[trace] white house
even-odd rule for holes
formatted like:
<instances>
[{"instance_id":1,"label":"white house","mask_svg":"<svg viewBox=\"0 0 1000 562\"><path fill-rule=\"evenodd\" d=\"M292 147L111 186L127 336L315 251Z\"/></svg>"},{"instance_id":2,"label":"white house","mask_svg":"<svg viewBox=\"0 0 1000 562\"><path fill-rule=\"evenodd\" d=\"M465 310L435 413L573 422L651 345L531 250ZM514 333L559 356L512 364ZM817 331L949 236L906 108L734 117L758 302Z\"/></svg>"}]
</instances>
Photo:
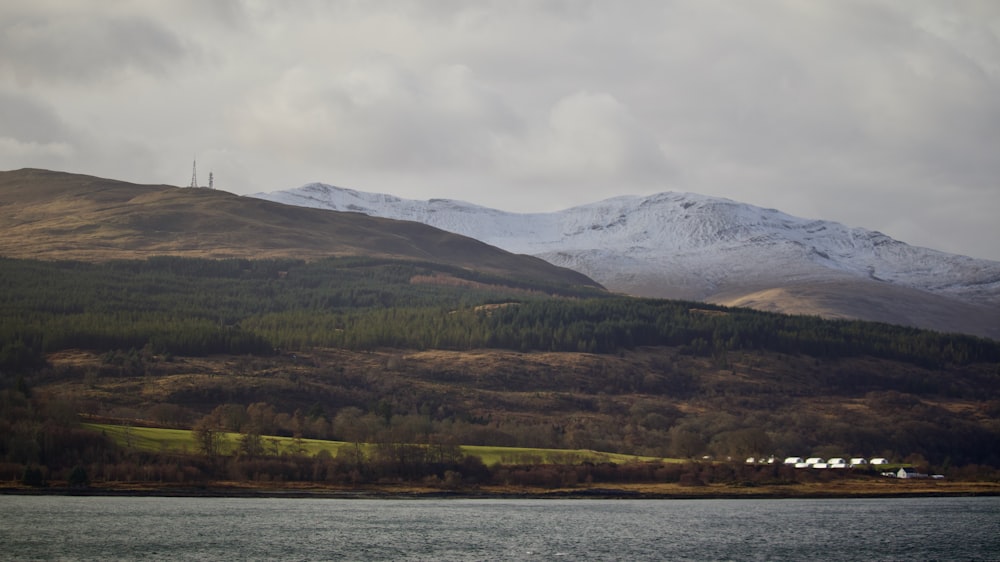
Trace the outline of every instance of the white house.
<instances>
[{"instance_id":1,"label":"white house","mask_svg":"<svg viewBox=\"0 0 1000 562\"><path fill-rule=\"evenodd\" d=\"M905 468L900 468L896 474L897 478L905 479L920 478L926 478L929 476L926 474L918 473L915 469L911 468L907 468L903 467Z\"/></svg>"}]
</instances>

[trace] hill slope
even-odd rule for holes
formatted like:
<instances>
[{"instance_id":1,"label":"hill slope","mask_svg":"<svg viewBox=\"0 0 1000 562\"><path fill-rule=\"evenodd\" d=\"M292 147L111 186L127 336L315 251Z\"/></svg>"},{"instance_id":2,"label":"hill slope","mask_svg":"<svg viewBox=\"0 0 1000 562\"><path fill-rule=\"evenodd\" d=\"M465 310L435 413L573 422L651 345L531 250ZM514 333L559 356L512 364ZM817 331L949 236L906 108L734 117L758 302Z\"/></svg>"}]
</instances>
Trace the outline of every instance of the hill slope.
<instances>
[{"instance_id":1,"label":"hill slope","mask_svg":"<svg viewBox=\"0 0 1000 562\"><path fill-rule=\"evenodd\" d=\"M103 260L168 255L226 258L288 257L310 259L331 256L361 256L428 261L506 276L567 285L598 286L585 276L532 257L515 255L472 239L416 223L377 218L355 213L341 213L285 205L213 190L141 185L69 173L27 169L0 173L0 256L45 259Z\"/></svg>"},{"instance_id":2,"label":"hill slope","mask_svg":"<svg viewBox=\"0 0 1000 562\"><path fill-rule=\"evenodd\" d=\"M362 212L370 215L418 221L484 241L510 251L538 256L552 263L585 273L611 290L641 296L690 299L797 314L814 314L835 318L853 318L975 334L1000 339L1000 263L910 246L880 233L827 221L797 218L774 210L688 193L663 193L646 197L625 196L552 213L514 214L449 200L411 201L387 195L364 193L322 184L311 184L300 188L256 196L303 206Z\"/></svg>"},{"instance_id":3,"label":"hill slope","mask_svg":"<svg viewBox=\"0 0 1000 562\"><path fill-rule=\"evenodd\" d=\"M302 421L305 437L374 440L374 431L395 431L397 436L433 434L465 444L589 449L656 456L690 457L711 454L721 458L764 454L820 456L886 456L899 460L916 453L933 462L996 464L999 439L995 424L998 391L988 365L978 364L941 370L861 357L822 362L810 357L766 353L733 354L724 368L715 360L682 354L676 348L656 347L608 355L494 350L468 352L391 350L368 352L321 350L275 357L217 356L142 363L143 376L124 373L95 354L72 351L50 355L53 373L39 378L50 393L75 397L92 415L143 419L186 426L223 404L270 410L271 426L286 424L285 434L295 430L293 412L315 411L316 416Z\"/></svg>"}]
</instances>

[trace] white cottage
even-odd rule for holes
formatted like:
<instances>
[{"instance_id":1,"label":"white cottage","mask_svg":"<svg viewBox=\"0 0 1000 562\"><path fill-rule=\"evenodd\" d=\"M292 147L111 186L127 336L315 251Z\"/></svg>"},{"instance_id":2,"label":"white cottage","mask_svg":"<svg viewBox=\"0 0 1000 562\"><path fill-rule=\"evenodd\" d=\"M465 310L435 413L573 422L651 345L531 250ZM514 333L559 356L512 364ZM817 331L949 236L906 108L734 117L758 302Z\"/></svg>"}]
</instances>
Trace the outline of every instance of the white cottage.
<instances>
[{"instance_id":1,"label":"white cottage","mask_svg":"<svg viewBox=\"0 0 1000 562\"><path fill-rule=\"evenodd\" d=\"M916 469L903 467L898 470L896 474L897 478L905 479L920 478L927 478L929 475L917 472Z\"/></svg>"}]
</instances>

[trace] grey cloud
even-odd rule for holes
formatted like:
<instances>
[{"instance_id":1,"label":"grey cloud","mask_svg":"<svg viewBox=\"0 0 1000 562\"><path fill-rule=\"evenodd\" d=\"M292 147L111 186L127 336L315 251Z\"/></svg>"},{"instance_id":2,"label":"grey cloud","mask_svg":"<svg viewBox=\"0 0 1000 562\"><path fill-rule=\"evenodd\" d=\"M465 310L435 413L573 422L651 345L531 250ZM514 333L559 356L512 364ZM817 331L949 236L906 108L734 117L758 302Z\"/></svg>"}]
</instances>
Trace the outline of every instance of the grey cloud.
<instances>
[{"instance_id":1,"label":"grey cloud","mask_svg":"<svg viewBox=\"0 0 1000 562\"><path fill-rule=\"evenodd\" d=\"M157 149L144 140L129 140L109 132L83 130L63 120L57 108L27 96L0 90L0 168L5 170L32 167L65 170L100 175L138 182L150 182L148 174L158 163Z\"/></svg>"},{"instance_id":2,"label":"grey cloud","mask_svg":"<svg viewBox=\"0 0 1000 562\"><path fill-rule=\"evenodd\" d=\"M70 135L70 130L57 115L55 109L39 101L20 95L0 90L0 135L25 142L36 143L45 143L61 141Z\"/></svg>"},{"instance_id":3,"label":"grey cloud","mask_svg":"<svg viewBox=\"0 0 1000 562\"><path fill-rule=\"evenodd\" d=\"M77 14L61 15L49 14L44 16L11 17L0 23L0 68L6 67L21 84L78 82L89 83L98 82L126 70L155 74L162 73L173 63L184 56L188 50L180 38L161 23L142 17L89 16Z\"/></svg>"},{"instance_id":4,"label":"grey cloud","mask_svg":"<svg viewBox=\"0 0 1000 562\"><path fill-rule=\"evenodd\" d=\"M79 136L59 118L54 109L41 102L13 93L0 90L0 169L15 169L27 167L56 168L63 168L74 165L80 150Z\"/></svg>"},{"instance_id":5,"label":"grey cloud","mask_svg":"<svg viewBox=\"0 0 1000 562\"><path fill-rule=\"evenodd\" d=\"M394 59L383 57L354 67L335 75L313 67L297 67L285 73L281 79L254 92L230 114L230 122L246 142L255 146L322 157L340 165L387 167L418 170L482 165L484 146L492 134L507 127L511 119L508 109L490 92L479 85L469 70L462 65L447 65L429 68L420 76Z\"/></svg>"},{"instance_id":6,"label":"grey cloud","mask_svg":"<svg viewBox=\"0 0 1000 562\"><path fill-rule=\"evenodd\" d=\"M672 168L652 132L646 129L616 97L606 93L577 92L562 99L553 105L546 118L522 136L504 138L495 154L497 170L512 178L533 180L555 185L571 183L580 188L596 183L605 185L610 181L627 181L635 188L647 187L651 182L660 184L672 176Z\"/></svg>"},{"instance_id":7,"label":"grey cloud","mask_svg":"<svg viewBox=\"0 0 1000 562\"><path fill-rule=\"evenodd\" d=\"M997 223L982 218L984 209L1000 208L1000 3L921 0L706 2L702 0L402 2L139 2L70 4L33 0L0 16L0 90L18 98L0 97L0 115L19 119L7 135L8 154L56 154L70 170L101 161L102 171L134 173L130 163L114 163L124 147L157 176L132 180L176 183L189 174L190 153L199 153L199 167L225 157L215 169L239 192L273 190L318 180L415 198L452 197L518 211L545 211L618 195L675 189L728 197L805 216L837 220L929 246L980 248L978 240L1000 238ZM968 227L941 232L948 221Z\"/></svg>"}]
</instances>

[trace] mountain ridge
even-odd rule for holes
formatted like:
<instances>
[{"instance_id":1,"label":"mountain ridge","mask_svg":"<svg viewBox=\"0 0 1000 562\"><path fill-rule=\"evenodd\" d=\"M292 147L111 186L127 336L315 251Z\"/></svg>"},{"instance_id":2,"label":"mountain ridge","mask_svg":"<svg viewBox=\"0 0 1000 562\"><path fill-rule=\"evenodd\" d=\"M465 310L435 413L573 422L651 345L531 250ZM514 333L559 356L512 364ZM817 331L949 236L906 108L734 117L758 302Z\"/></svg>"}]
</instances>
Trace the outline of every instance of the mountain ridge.
<instances>
[{"instance_id":1,"label":"mountain ridge","mask_svg":"<svg viewBox=\"0 0 1000 562\"><path fill-rule=\"evenodd\" d=\"M31 169L0 172L0 229L5 235L0 242L0 255L17 258L97 261L167 255L219 258L291 257L305 259L351 256L398 258L429 261L507 276L521 276L560 284L600 287L586 276L530 256L515 255L473 239L414 222L291 206L216 190L183 188L159 185L143 185L71 173Z\"/></svg>"},{"instance_id":2,"label":"mountain ridge","mask_svg":"<svg viewBox=\"0 0 1000 562\"><path fill-rule=\"evenodd\" d=\"M734 306L750 306L785 313L816 314L833 318L853 318L975 334L1000 339L1000 263L907 245L878 231L848 227L832 221L798 218L777 210L691 193L667 192L646 196L627 195L548 213L510 213L450 199L410 200L386 194L372 194L315 182L293 189L253 196L286 203L416 221L475 238L513 252L532 255L585 274L611 290L638 296L699 300Z\"/></svg>"}]
</instances>

